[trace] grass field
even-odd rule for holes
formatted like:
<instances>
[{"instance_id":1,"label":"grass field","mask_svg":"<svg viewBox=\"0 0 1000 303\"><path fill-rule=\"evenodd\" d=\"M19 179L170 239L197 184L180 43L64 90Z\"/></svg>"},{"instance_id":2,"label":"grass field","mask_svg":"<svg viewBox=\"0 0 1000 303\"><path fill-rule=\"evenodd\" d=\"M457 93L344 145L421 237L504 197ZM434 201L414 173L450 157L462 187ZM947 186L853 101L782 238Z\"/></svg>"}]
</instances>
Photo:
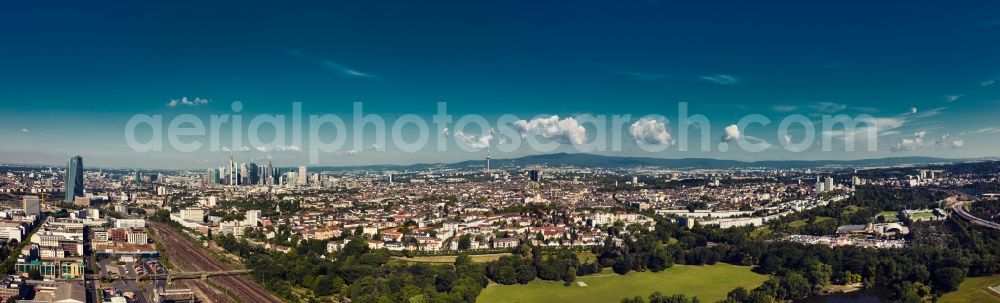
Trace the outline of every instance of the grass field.
<instances>
[{"instance_id":1,"label":"grass field","mask_svg":"<svg viewBox=\"0 0 1000 303\"><path fill-rule=\"evenodd\" d=\"M957 291L945 294L937 301L942 303L977 302L1000 302L1000 296L991 293L985 288L1000 285L1000 275L993 275L995 276L966 278L961 284Z\"/></svg>"},{"instance_id":2,"label":"grass field","mask_svg":"<svg viewBox=\"0 0 1000 303\"><path fill-rule=\"evenodd\" d=\"M897 221L897 216L898 212L894 211L882 211L876 216L880 216L882 217L888 222L893 222Z\"/></svg>"},{"instance_id":3,"label":"grass field","mask_svg":"<svg viewBox=\"0 0 1000 303\"><path fill-rule=\"evenodd\" d=\"M644 272L633 272L626 275L618 275L608 271L598 275L578 277L576 282L583 282L588 286L581 286L575 283L570 286L564 286L562 282L536 280L526 285L491 285L485 289L477 299L477 303L534 303L539 302L612 303L617 302L626 297L642 296L646 298L656 290L666 294L683 294L689 296L696 296L703 302L715 302L724 298L728 292L740 286L751 289L760 285L769 277L754 273L747 267L719 263L715 265L701 266L676 265L660 273Z\"/></svg>"},{"instance_id":4,"label":"grass field","mask_svg":"<svg viewBox=\"0 0 1000 303\"><path fill-rule=\"evenodd\" d=\"M446 264L450 264L454 263L456 256L420 256L411 258L401 257L392 257L395 259L410 262L427 263ZM510 253L504 253L500 254L473 255L469 255L473 262L478 263L483 263L497 260L503 256L510 255Z\"/></svg>"},{"instance_id":5,"label":"grass field","mask_svg":"<svg viewBox=\"0 0 1000 303\"><path fill-rule=\"evenodd\" d=\"M758 228L752 231L749 235L752 238L758 238L758 237L770 235L772 232L770 228L766 226Z\"/></svg>"}]
</instances>

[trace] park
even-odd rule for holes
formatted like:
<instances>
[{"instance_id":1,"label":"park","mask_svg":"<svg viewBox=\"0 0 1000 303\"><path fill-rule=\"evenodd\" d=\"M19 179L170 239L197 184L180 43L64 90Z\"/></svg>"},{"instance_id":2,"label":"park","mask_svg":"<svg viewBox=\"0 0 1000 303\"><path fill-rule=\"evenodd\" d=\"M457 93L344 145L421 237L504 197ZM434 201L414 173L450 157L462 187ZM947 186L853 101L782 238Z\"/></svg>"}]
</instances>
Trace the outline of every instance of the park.
<instances>
[{"instance_id":1,"label":"park","mask_svg":"<svg viewBox=\"0 0 1000 303\"><path fill-rule=\"evenodd\" d=\"M738 287L752 289L762 284L769 277L752 272L750 267L718 263L704 266L677 265L660 272L631 272L625 275L619 275L607 270L600 274L578 277L575 283L565 286L563 282L536 280L524 285L504 285L492 284L484 290L477 299L477 303L524 303L557 302L593 303L618 302L625 297L646 296L657 291L667 295L682 294L691 297L697 297L703 302L714 302L725 298L728 292Z\"/></svg>"}]
</instances>

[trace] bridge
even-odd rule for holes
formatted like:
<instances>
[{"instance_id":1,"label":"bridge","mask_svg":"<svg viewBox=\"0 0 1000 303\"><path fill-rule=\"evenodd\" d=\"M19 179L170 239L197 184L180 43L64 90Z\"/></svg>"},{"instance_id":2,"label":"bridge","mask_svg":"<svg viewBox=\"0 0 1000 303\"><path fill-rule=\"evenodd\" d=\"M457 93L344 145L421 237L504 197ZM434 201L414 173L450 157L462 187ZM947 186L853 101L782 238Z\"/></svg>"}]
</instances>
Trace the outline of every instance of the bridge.
<instances>
[{"instance_id":1,"label":"bridge","mask_svg":"<svg viewBox=\"0 0 1000 303\"><path fill-rule=\"evenodd\" d=\"M84 276L86 280L134 280L138 281L143 280L167 280L168 283L174 280L185 279L206 279L210 277L223 276L230 276L248 274L252 272L251 270L230 270L226 271L210 271L188 272L173 272L166 274L159 274L132 276L124 276L94 275L92 274Z\"/></svg>"}]
</instances>

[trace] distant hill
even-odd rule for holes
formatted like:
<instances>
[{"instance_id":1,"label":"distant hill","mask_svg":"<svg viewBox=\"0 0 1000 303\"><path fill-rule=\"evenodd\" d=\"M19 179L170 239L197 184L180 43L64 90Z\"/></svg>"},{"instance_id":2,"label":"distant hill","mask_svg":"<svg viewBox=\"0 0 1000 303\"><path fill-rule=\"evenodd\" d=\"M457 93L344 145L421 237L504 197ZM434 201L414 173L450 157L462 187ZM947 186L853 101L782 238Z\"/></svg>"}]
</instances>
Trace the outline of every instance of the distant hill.
<instances>
[{"instance_id":1,"label":"distant hill","mask_svg":"<svg viewBox=\"0 0 1000 303\"><path fill-rule=\"evenodd\" d=\"M552 153L554 154L533 155L508 159L491 159L491 166L495 168L532 166L536 165L555 166L569 166L595 168L618 168L655 167L677 169L719 169L756 167L782 169L832 167L872 167L929 164L965 162L972 159L952 159L929 157L900 157L854 160L818 160L814 161L792 160L788 161L776 160L747 162L743 161L702 158L669 159L646 157L631 157L609 156L581 153ZM318 167L310 169L321 171L356 170L414 170L432 168L463 168L480 167L484 166L484 160L471 160L453 163L422 164L404 165L382 165L335 167Z\"/></svg>"}]
</instances>

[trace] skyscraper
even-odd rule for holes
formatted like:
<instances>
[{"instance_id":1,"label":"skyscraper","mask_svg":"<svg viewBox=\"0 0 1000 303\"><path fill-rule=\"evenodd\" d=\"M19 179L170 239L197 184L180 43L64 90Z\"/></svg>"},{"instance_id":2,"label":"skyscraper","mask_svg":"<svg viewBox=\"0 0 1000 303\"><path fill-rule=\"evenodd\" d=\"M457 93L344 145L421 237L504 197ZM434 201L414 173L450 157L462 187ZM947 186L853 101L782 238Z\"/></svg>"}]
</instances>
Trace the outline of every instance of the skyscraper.
<instances>
[{"instance_id":1,"label":"skyscraper","mask_svg":"<svg viewBox=\"0 0 1000 303\"><path fill-rule=\"evenodd\" d=\"M299 166L298 179L298 185L302 185L303 186L308 185L308 178L307 167L305 166Z\"/></svg>"},{"instance_id":2,"label":"skyscraper","mask_svg":"<svg viewBox=\"0 0 1000 303\"><path fill-rule=\"evenodd\" d=\"M65 177L66 191L65 193L66 197L65 201L70 204L74 203L75 198L84 196L83 175L83 165L82 157L78 156L75 156L69 159L69 160Z\"/></svg>"}]
</instances>

